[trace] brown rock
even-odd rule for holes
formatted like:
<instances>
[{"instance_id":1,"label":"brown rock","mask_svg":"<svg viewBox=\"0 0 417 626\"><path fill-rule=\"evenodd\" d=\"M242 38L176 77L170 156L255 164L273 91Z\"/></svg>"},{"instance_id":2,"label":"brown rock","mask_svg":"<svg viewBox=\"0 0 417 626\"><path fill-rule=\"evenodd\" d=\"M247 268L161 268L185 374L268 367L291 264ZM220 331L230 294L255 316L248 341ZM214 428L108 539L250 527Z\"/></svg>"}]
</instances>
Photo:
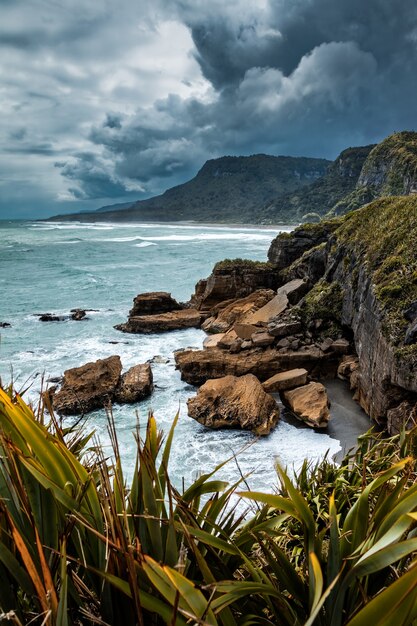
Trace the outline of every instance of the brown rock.
<instances>
[{"instance_id":1,"label":"brown rock","mask_svg":"<svg viewBox=\"0 0 417 626\"><path fill-rule=\"evenodd\" d=\"M233 329L237 336L244 340L250 340L253 334L259 330L259 327L251 324L238 323L234 325Z\"/></svg>"},{"instance_id":2,"label":"brown rock","mask_svg":"<svg viewBox=\"0 0 417 626\"><path fill-rule=\"evenodd\" d=\"M153 388L153 377L151 367L148 363L137 365L129 369L122 377L114 396L114 401L121 403L135 403L151 395Z\"/></svg>"},{"instance_id":3,"label":"brown rock","mask_svg":"<svg viewBox=\"0 0 417 626\"><path fill-rule=\"evenodd\" d=\"M238 337L236 333L232 330L224 334L223 335L221 339L219 340L218 345L219 348L229 350L232 344L236 341Z\"/></svg>"},{"instance_id":4,"label":"brown rock","mask_svg":"<svg viewBox=\"0 0 417 626\"><path fill-rule=\"evenodd\" d=\"M275 317L285 311L288 305L288 299L287 294L283 293L277 295L264 306L255 312L246 316L243 321L249 324L267 324L271 317Z\"/></svg>"},{"instance_id":5,"label":"brown rock","mask_svg":"<svg viewBox=\"0 0 417 626\"><path fill-rule=\"evenodd\" d=\"M304 368L316 376L327 373L329 357L313 346L308 346L304 351L294 352L285 349L267 348L263 350L258 348L243 351L237 354L233 354L228 351L213 348L209 350L182 350L175 353L176 368L180 370L182 380L193 385L200 385L209 379L220 378L229 375L241 376L252 372L258 378L263 381L280 372L296 368Z\"/></svg>"},{"instance_id":6,"label":"brown rock","mask_svg":"<svg viewBox=\"0 0 417 626\"><path fill-rule=\"evenodd\" d=\"M263 347L270 346L274 341L275 340L273 336L272 336L267 332L257 332L252 335L252 344L256 347Z\"/></svg>"},{"instance_id":7,"label":"brown rock","mask_svg":"<svg viewBox=\"0 0 417 626\"><path fill-rule=\"evenodd\" d=\"M339 354L347 355L349 351L350 347L350 344L348 340L342 338L334 341L333 342L331 346L331 349Z\"/></svg>"},{"instance_id":8,"label":"brown rock","mask_svg":"<svg viewBox=\"0 0 417 626\"><path fill-rule=\"evenodd\" d=\"M203 346L206 350L207 349L213 348L218 346L218 342L224 337L224 333L219 333L217 334L211 335L205 338L203 342Z\"/></svg>"},{"instance_id":9,"label":"brown rock","mask_svg":"<svg viewBox=\"0 0 417 626\"><path fill-rule=\"evenodd\" d=\"M119 383L122 369L121 361L119 356L114 356L88 363L80 367L70 369L65 371L63 384L60 391L53 395L53 407L59 413L65 415L71 414L86 413L95 409L102 408L112 401L116 389Z\"/></svg>"},{"instance_id":10,"label":"brown rock","mask_svg":"<svg viewBox=\"0 0 417 626\"><path fill-rule=\"evenodd\" d=\"M267 435L279 419L279 409L274 399L264 391L261 384L255 376L249 374L241 377L229 376L214 380L208 380L199 390L196 396L187 402L189 416L207 427L216 429L221 428L239 428L253 431L256 435Z\"/></svg>"},{"instance_id":11,"label":"brown rock","mask_svg":"<svg viewBox=\"0 0 417 626\"><path fill-rule=\"evenodd\" d=\"M275 297L274 291L265 289L259 290L243 298L233 301L219 311L216 317L211 317L203 323L203 329L207 332L225 332L231 328L235 323L241 321L248 315L258 310Z\"/></svg>"},{"instance_id":12,"label":"brown rock","mask_svg":"<svg viewBox=\"0 0 417 626\"><path fill-rule=\"evenodd\" d=\"M142 333L144 334L176 330L193 327L199 327L202 319L200 312L194 309L184 309L165 313L130 317L127 323L118 325L117 324L114 328L123 332L134 333Z\"/></svg>"},{"instance_id":13,"label":"brown rock","mask_svg":"<svg viewBox=\"0 0 417 626\"><path fill-rule=\"evenodd\" d=\"M390 435L394 435L399 433L404 429L410 429L417 425L417 403L413 404L406 400L404 401L396 407L387 411L387 429Z\"/></svg>"},{"instance_id":14,"label":"brown rock","mask_svg":"<svg viewBox=\"0 0 417 626\"><path fill-rule=\"evenodd\" d=\"M263 383L264 390L268 393L278 392L290 389L304 385L307 383L307 377L308 373L306 369L301 368L282 372L275 375Z\"/></svg>"},{"instance_id":15,"label":"brown rock","mask_svg":"<svg viewBox=\"0 0 417 626\"><path fill-rule=\"evenodd\" d=\"M133 306L128 315L132 317L165 313L173 311L180 310L182 307L176 300L172 298L170 293L166 292L150 292L139 294L134 298Z\"/></svg>"},{"instance_id":16,"label":"brown rock","mask_svg":"<svg viewBox=\"0 0 417 626\"><path fill-rule=\"evenodd\" d=\"M359 368L359 358L355 355L345 355L342 359L339 365L337 372L338 377L345 380L349 380L353 372Z\"/></svg>"},{"instance_id":17,"label":"brown rock","mask_svg":"<svg viewBox=\"0 0 417 626\"><path fill-rule=\"evenodd\" d=\"M308 384L282 393L282 398L285 403L297 417L308 425L314 428L325 428L330 420L329 403L325 387L320 383L312 382Z\"/></svg>"}]
</instances>

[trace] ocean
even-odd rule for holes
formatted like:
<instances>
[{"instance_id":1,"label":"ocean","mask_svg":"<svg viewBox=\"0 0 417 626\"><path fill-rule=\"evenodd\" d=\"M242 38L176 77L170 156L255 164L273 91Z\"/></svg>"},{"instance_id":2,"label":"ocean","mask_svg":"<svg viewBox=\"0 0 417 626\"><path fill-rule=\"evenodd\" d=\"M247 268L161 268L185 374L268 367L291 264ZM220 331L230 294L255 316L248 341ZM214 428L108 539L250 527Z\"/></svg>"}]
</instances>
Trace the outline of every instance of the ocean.
<instances>
[{"instance_id":1,"label":"ocean","mask_svg":"<svg viewBox=\"0 0 417 626\"><path fill-rule=\"evenodd\" d=\"M152 397L135 405L114 406L114 413L125 472L128 477L134 469L135 446L133 434L137 419L145 427L148 411L154 411L159 428L167 432L176 413L180 411L170 464L170 479L177 485L186 484L240 450L246 448L221 470L221 478L235 482L242 473L250 473L248 480L251 489L271 490L276 482L275 461L297 471L305 458L313 461L322 457L328 450L331 457L340 450L340 441L323 434L282 420L268 437L257 439L250 433L237 431L210 431L188 417L186 402L197 390L181 381L173 359L174 350L186 347L201 347L206 334L198 329L151 335L123 334L112 327L126 320L135 295L149 291L169 291L179 301L188 300L198 280L209 275L215 262L225 258L246 258L265 261L270 242L281 229L289 231L292 227L264 228L169 224L99 224L31 222L0 222L0 322L10 322L11 328L0 329L0 376L4 386L13 380L16 390L26 390L24 397L36 404L43 381L61 376L66 369L118 353L125 369L152 359L155 388ZM96 411L88 415L86 423L110 454L105 411ZM93 309L84 321L39 322L38 313L67 315L72 308Z\"/></svg>"}]
</instances>

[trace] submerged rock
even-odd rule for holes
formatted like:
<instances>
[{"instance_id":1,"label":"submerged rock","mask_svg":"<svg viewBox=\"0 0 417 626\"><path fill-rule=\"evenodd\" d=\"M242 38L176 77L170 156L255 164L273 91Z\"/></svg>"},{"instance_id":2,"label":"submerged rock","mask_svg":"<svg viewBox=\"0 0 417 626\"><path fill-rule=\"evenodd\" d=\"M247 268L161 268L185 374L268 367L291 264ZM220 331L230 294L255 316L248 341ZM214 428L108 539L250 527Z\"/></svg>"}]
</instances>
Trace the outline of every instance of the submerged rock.
<instances>
[{"instance_id":1,"label":"submerged rock","mask_svg":"<svg viewBox=\"0 0 417 626\"><path fill-rule=\"evenodd\" d=\"M308 384L288 391L281 392L283 401L299 419L308 425L314 428L323 428L327 427L330 417L329 407L330 405L325 387L320 383L312 382Z\"/></svg>"},{"instance_id":2,"label":"submerged rock","mask_svg":"<svg viewBox=\"0 0 417 626\"><path fill-rule=\"evenodd\" d=\"M0 322L0 328L7 328L11 327L11 324L7 322Z\"/></svg>"},{"instance_id":3,"label":"submerged rock","mask_svg":"<svg viewBox=\"0 0 417 626\"><path fill-rule=\"evenodd\" d=\"M65 316L56 315L49 313L42 313L44 314L38 314L39 320L39 321L44 322L55 322L64 321L69 318Z\"/></svg>"},{"instance_id":4,"label":"submerged rock","mask_svg":"<svg viewBox=\"0 0 417 626\"><path fill-rule=\"evenodd\" d=\"M226 428L239 428L252 431L258 435L267 435L277 422L279 418L279 409L273 397L266 393L257 378L250 374L241 377L229 376L214 380L208 380L199 390L196 396L187 402L189 416L205 426L213 429Z\"/></svg>"}]
</instances>

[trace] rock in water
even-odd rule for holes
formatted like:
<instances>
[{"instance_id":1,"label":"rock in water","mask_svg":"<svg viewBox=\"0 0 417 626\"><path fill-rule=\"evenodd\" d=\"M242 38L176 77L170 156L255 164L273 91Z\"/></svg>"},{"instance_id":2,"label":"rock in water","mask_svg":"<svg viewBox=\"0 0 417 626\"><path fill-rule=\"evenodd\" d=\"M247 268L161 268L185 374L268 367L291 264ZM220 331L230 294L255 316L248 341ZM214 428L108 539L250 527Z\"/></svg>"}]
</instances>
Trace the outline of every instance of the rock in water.
<instances>
[{"instance_id":1,"label":"rock in water","mask_svg":"<svg viewBox=\"0 0 417 626\"><path fill-rule=\"evenodd\" d=\"M133 307L130 311L129 316L131 317L135 316L152 315L164 313L179 310L183 307L167 292L149 292L145 293L139 294L134 298Z\"/></svg>"},{"instance_id":2,"label":"rock in water","mask_svg":"<svg viewBox=\"0 0 417 626\"><path fill-rule=\"evenodd\" d=\"M135 403L150 395L153 390L153 377L151 367L149 363L137 365L129 369L122 377L114 398L116 402L125 403Z\"/></svg>"},{"instance_id":3,"label":"rock in water","mask_svg":"<svg viewBox=\"0 0 417 626\"><path fill-rule=\"evenodd\" d=\"M330 418L329 407L329 402L325 387L320 383L312 382L308 384L282 393L282 398L284 402L294 413L301 421L314 428L325 428L328 424Z\"/></svg>"},{"instance_id":4,"label":"rock in water","mask_svg":"<svg viewBox=\"0 0 417 626\"><path fill-rule=\"evenodd\" d=\"M85 413L107 406L112 402L132 403L140 400L152 393L152 372L149 364L139 365L133 367L122 376L122 365L119 356L115 355L108 358L88 363L80 367L70 369L65 371L62 387L59 391L52 394L53 407L59 414L66 415Z\"/></svg>"},{"instance_id":5,"label":"rock in water","mask_svg":"<svg viewBox=\"0 0 417 626\"><path fill-rule=\"evenodd\" d=\"M279 409L273 397L264 391L258 379L252 373L241 377L227 376L219 379L209 380L200 388L196 396L187 402L189 416L205 426L213 429L226 428L239 428L253 431L256 435L267 435L277 422L279 418Z\"/></svg>"},{"instance_id":6,"label":"rock in water","mask_svg":"<svg viewBox=\"0 0 417 626\"><path fill-rule=\"evenodd\" d=\"M69 369L64 372L64 381L60 391L53 395L53 407L59 414L71 414L86 413L95 409L102 408L112 401L116 387L118 386L122 370L122 364L119 356L112 356L108 358L88 363L80 367Z\"/></svg>"}]
</instances>

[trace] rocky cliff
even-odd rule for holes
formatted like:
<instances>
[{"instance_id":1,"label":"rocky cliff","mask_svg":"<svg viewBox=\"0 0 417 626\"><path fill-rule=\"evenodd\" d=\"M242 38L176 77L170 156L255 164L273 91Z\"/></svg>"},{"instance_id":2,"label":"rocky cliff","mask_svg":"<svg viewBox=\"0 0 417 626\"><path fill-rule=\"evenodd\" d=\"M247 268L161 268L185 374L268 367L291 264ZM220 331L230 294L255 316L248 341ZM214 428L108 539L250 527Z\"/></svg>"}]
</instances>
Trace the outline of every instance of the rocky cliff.
<instances>
[{"instance_id":1,"label":"rocky cliff","mask_svg":"<svg viewBox=\"0 0 417 626\"><path fill-rule=\"evenodd\" d=\"M269 259L276 262L282 280L301 275L318 277L316 253L320 252L322 276L301 303L300 310L306 322L312 318L327 316L328 320L351 333L359 360L359 367L352 382L357 398L365 410L374 420L388 425L389 430L396 431L401 423L410 423L416 413L417 393L417 196L381 198L348 215L328 222L325 234L322 223L308 227L308 238L304 237L303 227L296 229L290 236L280 235L272 243L269 253ZM295 260L288 250L300 250ZM286 268L283 258L291 262ZM306 244L300 247L299 241Z\"/></svg>"}]
</instances>

